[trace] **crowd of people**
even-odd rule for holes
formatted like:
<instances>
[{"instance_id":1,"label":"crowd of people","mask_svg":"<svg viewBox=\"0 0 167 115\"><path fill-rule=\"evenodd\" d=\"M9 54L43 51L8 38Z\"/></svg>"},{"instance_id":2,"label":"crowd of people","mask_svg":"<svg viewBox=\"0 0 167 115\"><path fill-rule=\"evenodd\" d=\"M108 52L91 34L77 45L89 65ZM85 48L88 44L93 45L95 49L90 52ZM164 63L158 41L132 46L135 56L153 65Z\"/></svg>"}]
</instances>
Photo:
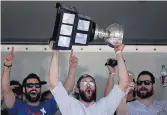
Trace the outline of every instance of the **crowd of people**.
<instances>
[{"instance_id":1,"label":"crowd of people","mask_svg":"<svg viewBox=\"0 0 167 115\"><path fill-rule=\"evenodd\" d=\"M10 75L11 68L14 67L13 63L15 59L14 52L14 47L11 51L4 59L4 64L2 77L1 106L1 114L4 115L68 115L157 115L163 113L167 115L167 101L158 101L153 99L154 94L156 93L155 88L155 76L151 72L147 71L141 71L135 80L134 73L127 71L123 56L124 45L122 44L119 46L114 48L116 57L118 64L116 67L114 67L107 65L109 75L104 92L104 96L99 100L96 99L97 89L98 87L96 83L95 77L88 74L85 74L80 77L75 85L77 67L79 59L74 55L72 49L69 58L69 71L64 83L59 80L59 74L58 67L59 59L58 61L59 51L57 50L52 50L53 42L52 40L49 45L52 51L52 55L48 75L48 81L41 81L40 77L36 73L31 73L23 80L22 85L19 81L11 80ZM42 86L48 82L50 89L41 93ZM115 77L118 77L118 83L114 84ZM116 76L116 71L118 72L118 76ZM72 93L73 91L73 95L69 95Z\"/></svg>"}]
</instances>

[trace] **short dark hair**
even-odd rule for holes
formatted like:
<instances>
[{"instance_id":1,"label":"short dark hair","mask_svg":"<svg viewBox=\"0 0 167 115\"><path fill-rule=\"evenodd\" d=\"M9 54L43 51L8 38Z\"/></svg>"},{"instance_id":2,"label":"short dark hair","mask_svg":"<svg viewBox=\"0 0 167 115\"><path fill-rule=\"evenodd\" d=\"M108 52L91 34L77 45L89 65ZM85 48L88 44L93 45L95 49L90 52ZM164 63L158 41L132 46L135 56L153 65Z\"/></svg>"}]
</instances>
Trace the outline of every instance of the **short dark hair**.
<instances>
[{"instance_id":1,"label":"short dark hair","mask_svg":"<svg viewBox=\"0 0 167 115\"><path fill-rule=\"evenodd\" d=\"M91 75L87 74L83 74L78 80L76 85L78 89L79 87L80 89L80 84L81 80L88 77L92 78L95 84L95 88L96 86L96 84L95 80ZM74 92L74 94L75 98L79 100L79 94L76 92ZM95 97L94 101L96 101L96 91L95 93ZM96 90L97 89L95 89L95 90Z\"/></svg>"},{"instance_id":2,"label":"short dark hair","mask_svg":"<svg viewBox=\"0 0 167 115\"><path fill-rule=\"evenodd\" d=\"M15 85L19 86L17 87L16 87L13 89L11 90L18 95L22 95L23 91L22 90L22 85L18 82L20 81L13 80L11 81L10 82L10 86Z\"/></svg>"},{"instance_id":3,"label":"short dark hair","mask_svg":"<svg viewBox=\"0 0 167 115\"><path fill-rule=\"evenodd\" d=\"M10 86L13 85L18 85L19 87L23 87L22 86L19 81L13 80L10 81Z\"/></svg>"},{"instance_id":4,"label":"short dark hair","mask_svg":"<svg viewBox=\"0 0 167 115\"><path fill-rule=\"evenodd\" d=\"M46 81L40 81L40 78L34 73L29 74L24 80L23 79L22 85L24 88L26 84L28 79L37 79L39 81L40 85L43 85L47 83Z\"/></svg>"},{"instance_id":5,"label":"short dark hair","mask_svg":"<svg viewBox=\"0 0 167 115\"><path fill-rule=\"evenodd\" d=\"M155 84L155 78L153 74L151 72L147 71L143 71L139 73L137 80L139 80L139 77L142 75L146 75L150 76L150 78L152 82L152 84Z\"/></svg>"},{"instance_id":6,"label":"short dark hair","mask_svg":"<svg viewBox=\"0 0 167 115\"><path fill-rule=\"evenodd\" d=\"M49 94L52 94L50 90L46 90L48 91L44 91L41 95L40 103L41 102L42 102L46 100L46 96Z\"/></svg>"}]
</instances>

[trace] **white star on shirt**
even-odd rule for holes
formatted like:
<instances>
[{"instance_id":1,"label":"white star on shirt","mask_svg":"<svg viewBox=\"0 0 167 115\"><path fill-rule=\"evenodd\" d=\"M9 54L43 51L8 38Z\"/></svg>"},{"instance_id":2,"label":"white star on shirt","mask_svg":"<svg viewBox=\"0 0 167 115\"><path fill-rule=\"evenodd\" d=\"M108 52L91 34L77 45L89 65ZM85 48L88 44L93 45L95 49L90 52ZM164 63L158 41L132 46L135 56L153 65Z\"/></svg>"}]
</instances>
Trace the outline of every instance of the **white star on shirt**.
<instances>
[{"instance_id":1,"label":"white star on shirt","mask_svg":"<svg viewBox=\"0 0 167 115\"><path fill-rule=\"evenodd\" d=\"M46 112L44 108L40 109L40 111L41 111L43 115L45 115Z\"/></svg>"}]
</instances>

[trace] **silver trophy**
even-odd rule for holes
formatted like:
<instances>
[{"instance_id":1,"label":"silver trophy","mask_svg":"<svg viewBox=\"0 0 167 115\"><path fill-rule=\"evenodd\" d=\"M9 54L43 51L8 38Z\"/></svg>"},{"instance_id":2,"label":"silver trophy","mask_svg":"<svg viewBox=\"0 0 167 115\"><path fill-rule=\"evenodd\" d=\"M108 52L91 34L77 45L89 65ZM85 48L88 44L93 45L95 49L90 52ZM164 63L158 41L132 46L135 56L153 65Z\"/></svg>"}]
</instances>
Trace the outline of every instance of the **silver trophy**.
<instances>
[{"instance_id":1,"label":"silver trophy","mask_svg":"<svg viewBox=\"0 0 167 115\"><path fill-rule=\"evenodd\" d=\"M115 48L113 47L118 47L121 43L122 45L124 31L123 26L116 23L113 24L106 28L106 30L101 29L96 25L95 33L94 38L94 40L99 39L104 39L107 45L110 45L108 46Z\"/></svg>"},{"instance_id":2,"label":"silver trophy","mask_svg":"<svg viewBox=\"0 0 167 115\"><path fill-rule=\"evenodd\" d=\"M54 40L55 42L53 46L53 49L66 50L70 50L72 47L72 45L87 45L94 40L98 39L102 39L111 47L118 47L121 43L122 45L124 31L123 27L120 25L115 23L104 29L99 28L97 24L89 17L85 15L80 14L76 9L75 7L66 5L61 3L56 3L57 13L52 38L51 36L50 40Z\"/></svg>"}]
</instances>

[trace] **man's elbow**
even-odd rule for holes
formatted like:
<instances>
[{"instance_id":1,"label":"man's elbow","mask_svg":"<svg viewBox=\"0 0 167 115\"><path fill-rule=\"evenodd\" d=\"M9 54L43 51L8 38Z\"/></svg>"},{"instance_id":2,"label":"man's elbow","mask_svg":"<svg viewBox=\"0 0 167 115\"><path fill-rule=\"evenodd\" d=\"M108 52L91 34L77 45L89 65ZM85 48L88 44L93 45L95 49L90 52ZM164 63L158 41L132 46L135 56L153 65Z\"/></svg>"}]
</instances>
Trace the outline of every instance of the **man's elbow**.
<instances>
[{"instance_id":1,"label":"man's elbow","mask_svg":"<svg viewBox=\"0 0 167 115\"><path fill-rule=\"evenodd\" d=\"M49 87L52 89L54 89L55 85L54 82L49 80Z\"/></svg>"},{"instance_id":2,"label":"man's elbow","mask_svg":"<svg viewBox=\"0 0 167 115\"><path fill-rule=\"evenodd\" d=\"M72 91L73 90L69 88L65 88L69 95Z\"/></svg>"},{"instance_id":3,"label":"man's elbow","mask_svg":"<svg viewBox=\"0 0 167 115\"><path fill-rule=\"evenodd\" d=\"M119 85L121 89L123 92L126 92L129 86L129 82L122 82L121 84L121 81Z\"/></svg>"},{"instance_id":4,"label":"man's elbow","mask_svg":"<svg viewBox=\"0 0 167 115\"><path fill-rule=\"evenodd\" d=\"M53 89L54 89L55 85L53 81L49 79L48 81L49 85L50 88Z\"/></svg>"},{"instance_id":5,"label":"man's elbow","mask_svg":"<svg viewBox=\"0 0 167 115\"><path fill-rule=\"evenodd\" d=\"M49 73L48 77L49 75L48 79L48 83L50 88L53 89L58 82L58 78L55 74L51 73ZM53 76L54 76L54 77L53 78Z\"/></svg>"}]
</instances>

